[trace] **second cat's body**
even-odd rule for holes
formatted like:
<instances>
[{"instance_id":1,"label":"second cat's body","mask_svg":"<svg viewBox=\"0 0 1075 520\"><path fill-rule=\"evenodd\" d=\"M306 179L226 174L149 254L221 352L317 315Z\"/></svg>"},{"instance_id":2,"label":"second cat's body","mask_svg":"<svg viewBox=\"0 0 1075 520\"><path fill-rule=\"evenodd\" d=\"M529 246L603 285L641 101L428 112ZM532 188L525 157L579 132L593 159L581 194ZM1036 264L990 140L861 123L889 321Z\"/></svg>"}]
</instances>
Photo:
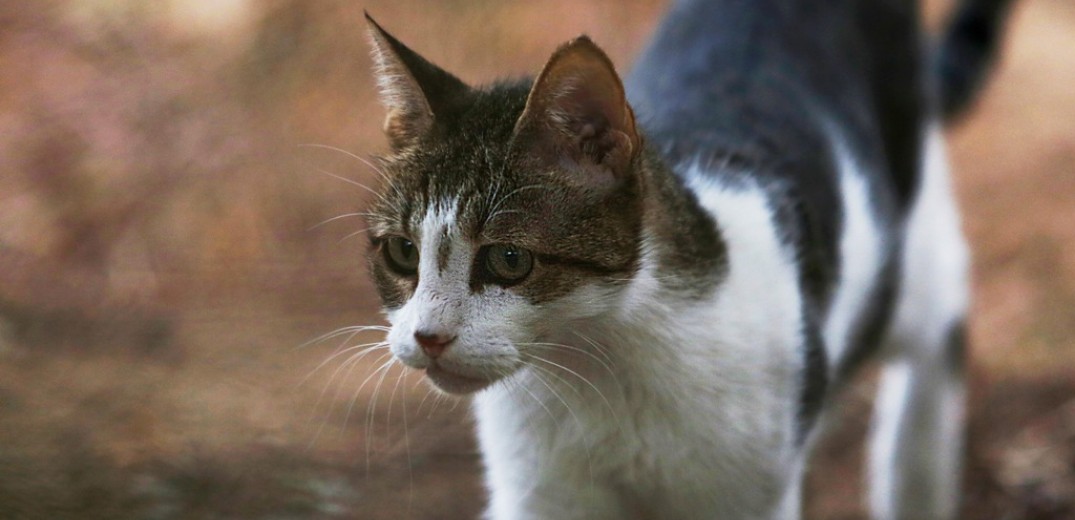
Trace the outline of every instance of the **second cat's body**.
<instances>
[{"instance_id":1,"label":"second cat's body","mask_svg":"<svg viewBox=\"0 0 1075 520\"><path fill-rule=\"evenodd\" d=\"M913 3L878 1L684 0L674 7L627 80L626 94L609 60L586 38L558 49L537 79L474 90L427 62L373 24L373 35L394 154L384 161L389 185L371 213L371 267L393 326L388 338L394 354L450 393L473 393L493 519L798 518L800 511L801 478L814 427L828 395L866 355L879 349L886 360L871 453L871 505L878 518L950 518L956 512L962 435L962 332L967 303L967 254L948 178L937 109L944 100L931 85Z\"/></svg>"}]
</instances>

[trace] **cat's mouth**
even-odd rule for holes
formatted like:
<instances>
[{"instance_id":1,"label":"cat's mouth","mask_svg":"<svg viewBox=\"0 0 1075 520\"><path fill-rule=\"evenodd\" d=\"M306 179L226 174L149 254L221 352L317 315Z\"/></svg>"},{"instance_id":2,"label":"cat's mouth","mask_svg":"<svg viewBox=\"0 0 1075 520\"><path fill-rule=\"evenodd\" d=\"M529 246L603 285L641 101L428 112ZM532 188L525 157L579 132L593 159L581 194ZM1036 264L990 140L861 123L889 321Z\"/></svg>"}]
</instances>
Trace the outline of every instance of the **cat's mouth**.
<instances>
[{"instance_id":1,"label":"cat's mouth","mask_svg":"<svg viewBox=\"0 0 1075 520\"><path fill-rule=\"evenodd\" d=\"M486 388L495 382L495 380L486 378L477 378L458 374L445 369L437 364L431 364L426 370L426 375L435 386L441 390L448 393L461 395L474 393Z\"/></svg>"}]
</instances>

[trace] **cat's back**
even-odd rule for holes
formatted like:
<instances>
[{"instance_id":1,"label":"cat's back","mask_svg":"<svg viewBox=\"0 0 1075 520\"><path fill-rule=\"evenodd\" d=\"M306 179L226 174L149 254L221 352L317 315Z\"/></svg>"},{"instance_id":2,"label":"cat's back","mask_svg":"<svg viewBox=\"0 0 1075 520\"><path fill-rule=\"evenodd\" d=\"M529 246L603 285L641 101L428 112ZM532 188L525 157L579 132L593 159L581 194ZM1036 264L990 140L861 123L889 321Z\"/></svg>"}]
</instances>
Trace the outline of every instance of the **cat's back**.
<instances>
[{"instance_id":1,"label":"cat's back","mask_svg":"<svg viewBox=\"0 0 1075 520\"><path fill-rule=\"evenodd\" d=\"M675 4L634 66L627 80L628 93L650 140L672 162L702 161L781 178L794 184L834 186L831 129L836 126L860 160L886 176L899 202L908 199L915 179L917 143L920 138L923 95L919 73L919 38L913 2L897 0L682 0ZM832 206L837 200L813 192L819 206Z\"/></svg>"},{"instance_id":2,"label":"cat's back","mask_svg":"<svg viewBox=\"0 0 1075 520\"><path fill-rule=\"evenodd\" d=\"M839 363L885 320L885 313L863 310L885 308L887 286L894 271L895 237L917 183L926 91L921 81L918 24L913 2L898 0L681 0L672 9L637 62L626 85L648 139L704 202L711 194L753 186L753 196L772 212L771 227L792 260L805 304L818 319L829 361ZM743 238L752 242L756 230Z\"/></svg>"}]
</instances>

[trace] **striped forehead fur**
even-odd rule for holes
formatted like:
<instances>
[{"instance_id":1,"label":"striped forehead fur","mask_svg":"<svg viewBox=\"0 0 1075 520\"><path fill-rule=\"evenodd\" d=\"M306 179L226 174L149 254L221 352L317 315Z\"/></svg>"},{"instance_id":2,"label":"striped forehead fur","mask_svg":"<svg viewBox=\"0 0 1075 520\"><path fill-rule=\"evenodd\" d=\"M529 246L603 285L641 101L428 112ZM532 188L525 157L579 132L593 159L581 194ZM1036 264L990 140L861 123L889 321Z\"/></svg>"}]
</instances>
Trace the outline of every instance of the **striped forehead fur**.
<instances>
[{"instance_id":1,"label":"striped forehead fur","mask_svg":"<svg viewBox=\"0 0 1075 520\"><path fill-rule=\"evenodd\" d=\"M474 250L492 243L509 243L535 252L536 262L555 267L555 275L540 276L516 289L536 302L561 296L593 277L624 279L636 268L641 237L638 191L616 195L607 200L571 179L571 173L555 166L545 167L517 154L514 130L530 89L530 81L502 82L474 92L468 102L438 114L437 124L426 138L382 158L388 185L382 189L382 198L373 206L370 218L373 242L388 235L402 235L417 241L426 240L417 229L432 210L451 207L454 214L451 230L437 231L444 235L436 254L439 265L446 265L459 237Z\"/></svg>"}]
</instances>

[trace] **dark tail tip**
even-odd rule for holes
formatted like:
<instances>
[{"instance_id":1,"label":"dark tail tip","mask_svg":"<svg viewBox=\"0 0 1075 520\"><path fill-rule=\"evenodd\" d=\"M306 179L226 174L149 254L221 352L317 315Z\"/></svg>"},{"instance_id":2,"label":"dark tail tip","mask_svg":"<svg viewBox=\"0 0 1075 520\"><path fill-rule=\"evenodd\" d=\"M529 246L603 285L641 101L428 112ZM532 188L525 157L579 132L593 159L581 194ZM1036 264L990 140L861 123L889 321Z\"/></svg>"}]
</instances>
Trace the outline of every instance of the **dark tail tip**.
<instances>
[{"instance_id":1,"label":"dark tail tip","mask_svg":"<svg viewBox=\"0 0 1075 520\"><path fill-rule=\"evenodd\" d=\"M1012 0L962 0L953 12L936 53L934 65L940 92L940 107L946 120L953 119L965 111L976 98L992 68L1003 31L1003 26L1011 5Z\"/></svg>"}]
</instances>

